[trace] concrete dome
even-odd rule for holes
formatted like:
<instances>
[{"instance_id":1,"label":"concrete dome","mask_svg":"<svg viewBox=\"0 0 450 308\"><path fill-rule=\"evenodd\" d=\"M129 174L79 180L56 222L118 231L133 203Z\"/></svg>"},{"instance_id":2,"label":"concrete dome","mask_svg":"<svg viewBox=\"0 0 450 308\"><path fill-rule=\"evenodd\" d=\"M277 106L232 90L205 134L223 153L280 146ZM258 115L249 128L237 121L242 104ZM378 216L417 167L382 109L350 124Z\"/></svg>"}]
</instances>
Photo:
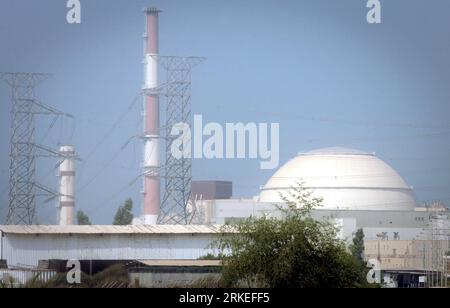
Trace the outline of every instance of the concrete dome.
<instances>
[{"instance_id":1,"label":"concrete dome","mask_svg":"<svg viewBox=\"0 0 450 308\"><path fill-rule=\"evenodd\" d=\"M301 154L288 162L273 175L262 189L260 196L260 202L282 202L279 193L286 194L290 188L300 181L304 183L305 187L311 189L316 197L323 197L323 209L332 209L373 210L412 210L416 205L412 190L394 169L373 154L350 149L338 148L328 148Z\"/></svg>"}]
</instances>

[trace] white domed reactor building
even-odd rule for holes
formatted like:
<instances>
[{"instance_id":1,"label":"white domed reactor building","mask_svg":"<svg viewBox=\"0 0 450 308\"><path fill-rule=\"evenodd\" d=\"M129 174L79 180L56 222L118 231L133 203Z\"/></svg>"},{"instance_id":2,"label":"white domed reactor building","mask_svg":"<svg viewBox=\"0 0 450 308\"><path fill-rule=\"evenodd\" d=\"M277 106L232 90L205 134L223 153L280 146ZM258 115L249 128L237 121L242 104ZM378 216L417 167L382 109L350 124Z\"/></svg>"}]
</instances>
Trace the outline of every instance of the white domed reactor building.
<instances>
[{"instance_id":1,"label":"white domed reactor building","mask_svg":"<svg viewBox=\"0 0 450 308\"><path fill-rule=\"evenodd\" d=\"M398 173L387 164L373 154L344 148L328 148L301 154L288 162L276 172L262 189L260 196L260 202L278 203L282 202L280 194L286 195L289 189L301 182L304 187L313 191L316 196L323 198L323 209L335 210L339 209L354 210L378 210L411 211L417 206L413 194L412 188L408 186Z\"/></svg>"},{"instance_id":2,"label":"white domed reactor building","mask_svg":"<svg viewBox=\"0 0 450 308\"><path fill-rule=\"evenodd\" d=\"M206 200L201 201L205 224L221 224L240 220L251 216L270 215L276 217L280 214L276 207L283 204L282 196L287 196L290 189L300 183L305 188L311 191L313 196L322 198L322 207L313 210L313 217L320 220L330 220L340 227L342 238L350 242L356 230L363 228L366 240L375 240L379 239L412 240L418 237L430 221L432 215L426 208L418 207L413 190L397 172L374 154L346 148L327 148L299 154L279 168L261 189L260 195L250 199Z\"/></svg>"}]
</instances>

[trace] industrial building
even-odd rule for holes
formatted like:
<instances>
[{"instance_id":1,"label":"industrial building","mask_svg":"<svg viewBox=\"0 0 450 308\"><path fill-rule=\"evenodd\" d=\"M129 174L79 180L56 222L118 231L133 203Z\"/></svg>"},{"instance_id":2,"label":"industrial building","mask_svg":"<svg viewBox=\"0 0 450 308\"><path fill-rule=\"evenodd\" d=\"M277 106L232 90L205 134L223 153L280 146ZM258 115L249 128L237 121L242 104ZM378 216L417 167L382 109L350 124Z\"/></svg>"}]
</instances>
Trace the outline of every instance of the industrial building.
<instances>
[{"instance_id":1,"label":"industrial building","mask_svg":"<svg viewBox=\"0 0 450 308\"><path fill-rule=\"evenodd\" d=\"M363 229L367 239L377 239L378 234L385 233L387 237L407 239L412 239L419 235L429 222L431 218L430 214L426 209L418 207L414 197L412 188L408 186L398 173L372 153L366 153L350 149L336 148L328 148L300 154L288 162L277 171L261 189L260 195L250 199L206 200L200 203L204 210L206 224L222 224L251 216L268 215L277 215L277 206L283 204L282 196L288 196L288 191L300 183L304 188L312 192L314 196L322 198L322 207L315 209L313 215L316 219L325 220L335 220L342 228L343 232L342 237L350 240L352 235L359 227Z\"/></svg>"},{"instance_id":2,"label":"industrial building","mask_svg":"<svg viewBox=\"0 0 450 308\"><path fill-rule=\"evenodd\" d=\"M365 258L369 260L374 259L378 261L379 269L384 272L384 282L389 286L419 286L419 278L427 275L436 276L443 272L445 256L450 252L449 238L450 222L448 209L439 204L431 206L420 206L416 203L412 187L408 186L398 173L374 154L350 149L336 148L327 148L300 154L288 162L275 173L261 189L260 195L250 199L206 200L201 203L206 224L221 224L238 221L247 217L267 215L275 216L279 215L277 207L283 205L282 195L288 197L290 189L301 183L304 188L311 191L314 196L322 198L322 207L314 209L312 215L315 219L333 222L339 229L339 236L349 244L358 229L362 229L365 237Z\"/></svg>"},{"instance_id":3,"label":"industrial building","mask_svg":"<svg viewBox=\"0 0 450 308\"><path fill-rule=\"evenodd\" d=\"M219 226L176 225L130 226L31 226L0 226L1 237L0 254L2 260L6 260L8 267L29 268L37 267L40 261L49 260L103 260L126 261L156 259L196 259L212 251L208 247L211 242L221 230Z\"/></svg>"}]
</instances>

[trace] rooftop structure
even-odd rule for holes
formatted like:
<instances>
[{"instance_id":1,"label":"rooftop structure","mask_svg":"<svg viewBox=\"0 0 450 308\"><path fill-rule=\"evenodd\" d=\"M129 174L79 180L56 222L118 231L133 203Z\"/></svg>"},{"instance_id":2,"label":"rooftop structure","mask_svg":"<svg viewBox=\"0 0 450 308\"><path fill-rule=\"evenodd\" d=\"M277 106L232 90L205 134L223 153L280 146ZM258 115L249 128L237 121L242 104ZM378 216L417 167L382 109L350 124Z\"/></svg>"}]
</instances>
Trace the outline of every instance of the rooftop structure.
<instances>
[{"instance_id":1,"label":"rooftop structure","mask_svg":"<svg viewBox=\"0 0 450 308\"><path fill-rule=\"evenodd\" d=\"M298 155L283 166L273 175L262 189L260 196L260 202L282 202L280 193L286 195L291 188L303 182L304 187L312 190L315 196L323 198L323 209L332 209L375 210L412 210L417 206L412 190L395 170L372 153L367 153L351 149L337 148L326 148Z\"/></svg>"}]
</instances>

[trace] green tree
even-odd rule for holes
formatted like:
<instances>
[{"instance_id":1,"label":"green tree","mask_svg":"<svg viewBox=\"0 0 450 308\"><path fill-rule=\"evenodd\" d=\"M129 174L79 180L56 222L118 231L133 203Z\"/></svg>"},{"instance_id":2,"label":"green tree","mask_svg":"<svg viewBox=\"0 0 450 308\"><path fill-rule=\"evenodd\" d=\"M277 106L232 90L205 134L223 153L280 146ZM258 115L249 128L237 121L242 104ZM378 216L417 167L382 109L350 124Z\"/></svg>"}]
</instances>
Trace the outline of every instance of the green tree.
<instances>
[{"instance_id":1,"label":"green tree","mask_svg":"<svg viewBox=\"0 0 450 308\"><path fill-rule=\"evenodd\" d=\"M133 202L131 198L130 198L125 201L123 205L119 207L114 217L113 225L129 225L132 223L133 217L132 208L133 210Z\"/></svg>"},{"instance_id":2,"label":"green tree","mask_svg":"<svg viewBox=\"0 0 450 308\"><path fill-rule=\"evenodd\" d=\"M349 248L351 253L358 261L363 262L364 250L364 233L362 228L358 229L353 238L353 239L352 243Z\"/></svg>"},{"instance_id":3,"label":"green tree","mask_svg":"<svg viewBox=\"0 0 450 308\"><path fill-rule=\"evenodd\" d=\"M76 215L77 220L77 224L80 225L91 225L89 218L83 211L79 210Z\"/></svg>"},{"instance_id":4,"label":"green tree","mask_svg":"<svg viewBox=\"0 0 450 308\"><path fill-rule=\"evenodd\" d=\"M279 208L282 217L263 217L259 218L251 217L240 223L225 226L221 237L213 244L223 256L223 265L222 278L227 286L269 287L273 288L282 287L359 287L364 285L366 272L364 267L347 251L344 241L338 239L336 229L330 223L314 220L311 216L312 209L321 206L322 199L313 197L311 192L305 189L300 184L289 192L288 196L282 196L287 206Z\"/></svg>"}]
</instances>

